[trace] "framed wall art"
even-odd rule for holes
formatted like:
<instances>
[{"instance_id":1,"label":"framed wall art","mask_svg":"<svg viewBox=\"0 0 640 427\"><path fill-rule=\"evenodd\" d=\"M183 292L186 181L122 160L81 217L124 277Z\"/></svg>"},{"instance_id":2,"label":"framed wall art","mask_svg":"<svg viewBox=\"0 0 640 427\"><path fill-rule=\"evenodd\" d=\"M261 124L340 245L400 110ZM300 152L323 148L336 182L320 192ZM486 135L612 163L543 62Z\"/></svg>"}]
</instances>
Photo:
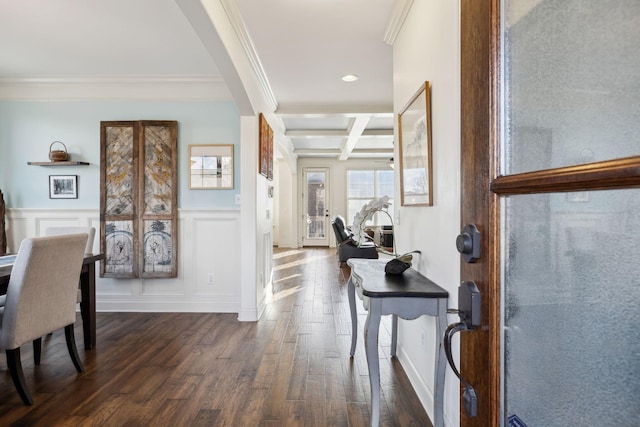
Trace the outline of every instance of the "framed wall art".
<instances>
[{"instance_id":1,"label":"framed wall art","mask_svg":"<svg viewBox=\"0 0 640 427\"><path fill-rule=\"evenodd\" d=\"M101 123L101 249L106 258L101 264L101 277L125 278L136 277L150 278L177 277L178 244L177 197L177 121L118 121Z\"/></svg>"},{"instance_id":2,"label":"framed wall art","mask_svg":"<svg viewBox=\"0 0 640 427\"><path fill-rule=\"evenodd\" d=\"M74 199L78 198L77 175L49 175L49 198L54 199Z\"/></svg>"},{"instance_id":3,"label":"framed wall art","mask_svg":"<svg viewBox=\"0 0 640 427\"><path fill-rule=\"evenodd\" d=\"M430 85L427 80L413 96L398 116L399 142L399 151L400 157L399 166L401 197L401 206L432 206L432 190L433 186L432 179L431 118Z\"/></svg>"},{"instance_id":4,"label":"framed wall art","mask_svg":"<svg viewBox=\"0 0 640 427\"><path fill-rule=\"evenodd\" d=\"M259 173L266 177L266 178L273 181L273 131L266 120L266 119L262 113L260 113L259 118Z\"/></svg>"},{"instance_id":5,"label":"framed wall art","mask_svg":"<svg viewBox=\"0 0 640 427\"><path fill-rule=\"evenodd\" d=\"M234 162L233 152L234 146L230 144L226 145L189 145L189 189L234 189L234 183L233 178L234 172L233 164Z\"/></svg>"}]
</instances>

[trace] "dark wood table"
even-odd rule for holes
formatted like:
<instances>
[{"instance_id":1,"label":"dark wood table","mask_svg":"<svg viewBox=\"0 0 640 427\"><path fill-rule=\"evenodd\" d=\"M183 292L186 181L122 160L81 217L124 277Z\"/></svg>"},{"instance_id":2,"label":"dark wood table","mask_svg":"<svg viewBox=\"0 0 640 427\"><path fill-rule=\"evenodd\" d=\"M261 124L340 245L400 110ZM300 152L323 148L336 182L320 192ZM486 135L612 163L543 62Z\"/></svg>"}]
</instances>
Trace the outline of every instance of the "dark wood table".
<instances>
[{"instance_id":1,"label":"dark wood table","mask_svg":"<svg viewBox=\"0 0 640 427\"><path fill-rule=\"evenodd\" d=\"M79 285L82 296L80 306L83 325L84 345L87 350L95 348L96 344L96 291L95 293L96 262L106 258L103 254L85 256L81 272ZM6 294L12 268L11 266L0 267L0 294Z\"/></svg>"},{"instance_id":2,"label":"dark wood table","mask_svg":"<svg viewBox=\"0 0 640 427\"><path fill-rule=\"evenodd\" d=\"M412 268L399 275L385 274L384 268L388 260L374 259L351 259L346 262L351 268L351 274L348 283L348 295L352 324L352 338L350 354L353 358L355 353L357 334L356 294L368 312L364 327L365 347L371 391L371 427L379 426L380 404L380 380L378 348L378 333L382 315L392 315L392 338L390 354L396 356L398 317L409 320L415 319L423 315L436 316L435 368L434 373L434 413L433 426L440 427L444 425L443 409L445 372L446 362L443 341L443 332L447 325L446 313L448 300L448 292Z\"/></svg>"}]
</instances>

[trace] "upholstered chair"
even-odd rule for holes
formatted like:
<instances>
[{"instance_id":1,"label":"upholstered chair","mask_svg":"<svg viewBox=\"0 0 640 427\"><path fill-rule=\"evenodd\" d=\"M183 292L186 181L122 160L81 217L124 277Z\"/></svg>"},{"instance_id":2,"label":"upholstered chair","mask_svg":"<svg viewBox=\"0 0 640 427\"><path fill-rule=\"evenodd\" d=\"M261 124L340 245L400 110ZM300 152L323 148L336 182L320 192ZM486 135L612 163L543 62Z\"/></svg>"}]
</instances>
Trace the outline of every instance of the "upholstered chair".
<instances>
[{"instance_id":1,"label":"upholstered chair","mask_svg":"<svg viewBox=\"0 0 640 427\"><path fill-rule=\"evenodd\" d=\"M93 249L95 234L96 231L94 227L47 227L44 234L46 236L51 236L69 234L86 233L88 237L85 249L85 256L93 255ZM0 295L0 307L4 306L6 298L6 295ZM77 296L77 302L80 303L82 298L80 289L78 289Z\"/></svg>"},{"instance_id":2,"label":"upholstered chair","mask_svg":"<svg viewBox=\"0 0 640 427\"><path fill-rule=\"evenodd\" d=\"M85 233L88 234L88 238L85 249L85 256L93 254L93 249L96 230L94 227L46 227L44 235L47 236L51 236L67 234Z\"/></svg>"},{"instance_id":3,"label":"upholstered chair","mask_svg":"<svg viewBox=\"0 0 640 427\"><path fill-rule=\"evenodd\" d=\"M375 259L379 258L376 246L373 242L366 242L358 246L353 240L351 231L347 228L343 217L337 214L332 221L332 225L336 238L336 243L339 263L345 263L350 258L358 258Z\"/></svg>"},{"instance_id":4,"label":"upholstered chair","mask_svg":"<svg viewBox=\"0 0 640 427\"><path fill-rule=\"evenodd\" d=\"M95 234L96 231L94 227L49 227L45 229L45 236L51 236L67 234L82 233L88 233L88 238L85 249L85 256L93 255L93 250ZM80 303L82 299L81 292L78 288L77 297L77 302Z\"/></svg>"},{"instance_id":5,"label":"upholstered chair","mask_svg":"<svg viewBox=\"0 0 640 427\"><path fill-rule=\"evenodd\" d=\"M19 394L25 404L30 405L34 403L24 378L20 355L20 347L25 343L34 342L34 362L37 366L40 362L40 354L41 337L64 327L68 351L77 371L81 372L84 368L77 352L74 335L74 325L76 317L77 288L88 237L86 233L68 235L29 238L22 241L12 271L7 290L5 306L0 310L0 348L6 351L8 369Z\"/></svg>"}]
</instances>

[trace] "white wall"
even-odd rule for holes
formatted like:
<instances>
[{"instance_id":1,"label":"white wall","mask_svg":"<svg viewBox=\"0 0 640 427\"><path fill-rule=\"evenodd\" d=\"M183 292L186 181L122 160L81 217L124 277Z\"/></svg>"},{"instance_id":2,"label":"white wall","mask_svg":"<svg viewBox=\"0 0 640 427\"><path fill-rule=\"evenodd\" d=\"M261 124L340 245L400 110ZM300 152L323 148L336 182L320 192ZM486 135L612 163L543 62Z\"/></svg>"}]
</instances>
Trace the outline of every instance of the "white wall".
<instances>
[{"instance_id":1,"label":"white wall","mask_svg":"<svg viewBox=\"0 0 640 427\"><path fill-rule=\"evenodd\" d=\"M274 245L281 247L297 248L297 236L296 232L297 228L297 171L290 171L289 164L283 159L275 161L274 186Z\"/></svg>"},{"instance_id":2,"label":"white wall","mask_svg":"<svg viewBox=\"0 0 640 427\"><path fill-rule=\"evenodd\" d=\"M460 228L460 123L459 2L449 0L415 0L407 17L393 45L394 67L394 112L399 113L424 81L431 82L432 131L433 207L395 207L395 239L399 253L417 249L423 254L414 258L414 267L450 293L449 307L457 307L457 289L460 279L459 255L455 247L455 240ZM435 342L435 323L433 318L422 317L412 321L401 321L399 332L399 357L427 411L432 416L433 394L434 350L430 343ZM445 425L459 426L459 383L448 367L445 385ZM456 362L459 354L458 340L456 336L454 351ZM396 194L399 195L399 176L396 172ZM423 333L427 349L421 346ZM449 323L456 321L458 317L450 316Z\"/></svg>"}]
</instances>

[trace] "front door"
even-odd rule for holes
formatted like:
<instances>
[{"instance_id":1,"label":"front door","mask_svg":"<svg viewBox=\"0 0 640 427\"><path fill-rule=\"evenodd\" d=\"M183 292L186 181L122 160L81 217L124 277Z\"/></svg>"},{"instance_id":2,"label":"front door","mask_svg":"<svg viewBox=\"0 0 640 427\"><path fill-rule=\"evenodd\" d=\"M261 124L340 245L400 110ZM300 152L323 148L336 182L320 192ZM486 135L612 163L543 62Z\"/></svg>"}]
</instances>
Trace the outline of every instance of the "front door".
<instances>
[{"instance_id":1,"label":"front door","mask_svg":"<svg viewBox=\"0 0 640 427\"><path fill-rule=\"evenodd\" d=\"M560 426L573 425L636 426L640 415L637 392L640 388L640 275L635 267L640 249L640 82L639 3L610 0L461 0L462 194L462 224L475 223L483 236L479 262L461 265L461 280L474 280L483 294L482 328L461 334L461 373L477 391L478 415L472 419L461 410L461 426Z\"/></svg>"},{"instance_id":2,"label":"front door","mask_svg":"<svg viewBox=\"0 0 640 427\"><path fill-rule=\"evenodd\" d=\"M325 168L307 168L304 170L303 203L303 246L329 246L329 213L328 198L329 170Z\"/></svg>"}]
</instances>

